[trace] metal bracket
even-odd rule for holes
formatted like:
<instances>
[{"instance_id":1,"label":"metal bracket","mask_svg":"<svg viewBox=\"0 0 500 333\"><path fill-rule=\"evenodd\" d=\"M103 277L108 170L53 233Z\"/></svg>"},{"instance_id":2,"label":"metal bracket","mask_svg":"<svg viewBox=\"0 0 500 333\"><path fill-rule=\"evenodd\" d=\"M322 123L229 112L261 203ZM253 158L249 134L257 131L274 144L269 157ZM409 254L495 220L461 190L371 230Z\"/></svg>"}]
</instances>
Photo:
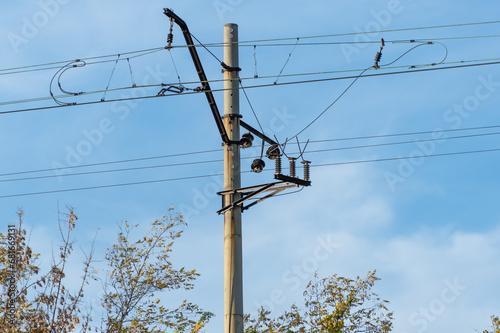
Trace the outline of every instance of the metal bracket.
<instances>
[{"instance_id":1,"label":"metal bracket","mask_svg":"<svg viewBox=\"0 0 500 333\"><path fill-rule=\"evenodd\" d=\"M292 183L293 183L299 186L309 186L311 185L311 181L308 181L293 177L288 176L281 174L275 174L274 178L278 180L281 180L285 182Z\"/></svg>"},{"instance_id":2,"label":"metal bracket","mask_svg":"<svg viewBox=\"0 0 500 333\"><path fill-rule=\"evenodd\" d=\"M223 62L221 62L221 65L223 68L222 72L238 72L242 70L240 67L233 67L229 66Z\"/></svg>"},{"instance_id":3,"label":"metal bracket","mask_svg":"<svg viewBox=\"0 0 500 333\"><path fill-rule=\"evenodd\" d=\"M265 135L266 134L261 133L256 129L249 125L243 121L240 121L241 128L242 127L246 129L261 139L265 141L271 145L277 145L277 142L276 142Z\"/></svg>"},{"instance_id":4,"label":"metal bracket","mask_svg":"<svg viewBox=\"0 0 500 333\"><path fill-rule=\"evenodd\" d=\"M229 139L220 115L215 99L213 95L200 59L186 23L170 9L164 8L164 13L169 19L178 25L181 29L196 70L200 81L202 85L202 89L194 91L203 91L205 94L220 134L223 142L228 143Z\"/></svg>"},{"instance_id":5,"label":"metal bracket","mask_svg":"<svg viewBox=\"0 0 500 333\"><path fill-rule=\"evenodd\" d=\"M246 210L258 203L263 201L277 194L286 189L300 186L296 184L291 184L287 182L278 182L274 183L271 183L249 187L231 190L227 190L216 193L222 196L222 200L223 208L217 211L219 215L224 213L229 210L239 206L242 208L242 211ZM234 195L235 193L239 193L243 196L232 204L224 206L224 200L226 195ZM267 195L263 197L258 199L247 206L243 206L243 203L247 201L264 192L272 192Z\"/></svg>"},{"instance_id":6,"label":"metal bracket","mask_svg":"<svg viewBox=\"0 0 500 333\"><path fill-rule=\"evenodd\" d=\"M224 114L226 115L221 116L222 119L227 118L233 119L236 118L240 118L244 117L240 114Z\"/></svg>"}]
</instances>

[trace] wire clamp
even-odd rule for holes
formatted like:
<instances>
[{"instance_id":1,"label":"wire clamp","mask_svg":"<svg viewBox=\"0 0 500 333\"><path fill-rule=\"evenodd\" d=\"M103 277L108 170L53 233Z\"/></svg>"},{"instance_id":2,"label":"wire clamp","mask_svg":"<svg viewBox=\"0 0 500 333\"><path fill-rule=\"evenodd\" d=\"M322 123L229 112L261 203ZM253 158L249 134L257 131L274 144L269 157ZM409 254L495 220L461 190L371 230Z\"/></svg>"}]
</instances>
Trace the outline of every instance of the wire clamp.
<instances>
[{"instance_id":1,"label":"wire clamp","mask_svg":"<svg viewBox=\"0 0 500 333\"><path fill-rule=\"evenodd\" d=\"M242 69L239 67L233 67L229 66L223 62L221 62L221 66L223 67L222 73L227 72L240 72Z\"/></svg>"},{"instance_id":2,"label":"wire clamp","mask_svg":"<svg viewBox=\"0 0 500 333\"><path fill-rule=\"evenodd\" d=\"M165 93L169 91L172 92L180 94L181 93L185 90L185 86L184 88L181 84L180 86L170 86L167 88L163 88L158 92L157 96L165 96Z\"/></svg>"}]
</instances>

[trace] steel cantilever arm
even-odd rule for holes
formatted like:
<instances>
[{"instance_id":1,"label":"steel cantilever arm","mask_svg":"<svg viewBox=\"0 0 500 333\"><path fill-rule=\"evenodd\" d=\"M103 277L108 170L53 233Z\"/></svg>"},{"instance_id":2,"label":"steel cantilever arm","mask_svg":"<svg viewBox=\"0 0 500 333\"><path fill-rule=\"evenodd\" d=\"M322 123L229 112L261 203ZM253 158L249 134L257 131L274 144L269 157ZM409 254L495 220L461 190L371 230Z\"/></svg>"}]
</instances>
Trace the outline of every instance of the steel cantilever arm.
<instances>
[{"instance_id":1,"label":"steel cantilever arm","mask_svg":"<svg viewBox=\"0 0 500 333\"><path fill-rule=\"evenodd\" d=\"M202 91L204 91L209 104L222 139L225 144L229 144L230 142L217 106L209 84L204 70L202 65L192 38L186 23L171 10L167 8L164 9L164 14L175 22L181 29L188 47L191 56L198 74L200 81L202 85Z\"/></svg>"}]
</instances>

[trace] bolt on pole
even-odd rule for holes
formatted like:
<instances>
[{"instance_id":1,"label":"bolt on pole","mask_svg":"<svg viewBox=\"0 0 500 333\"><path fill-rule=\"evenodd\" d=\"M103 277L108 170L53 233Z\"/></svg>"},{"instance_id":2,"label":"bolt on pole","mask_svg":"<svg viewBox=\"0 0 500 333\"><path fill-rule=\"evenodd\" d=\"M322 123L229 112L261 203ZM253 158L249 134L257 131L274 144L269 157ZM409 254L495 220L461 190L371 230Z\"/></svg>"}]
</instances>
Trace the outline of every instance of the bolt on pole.
<instances>
[{"instance_id":1,"label":"bolt on pole","mask_svg":"<svg viewBox=\"0 0 500 333\"><path fill-rule=\"evenodd\" d=\"M224 69L224 124L230 143L225 145L224 150L224 190L233 190L241 187L240 153L240 147L238 143L240 139L239 89L239 72L235 69L239 67L238 52L238 26L234 24L224 24L224 61L232 70ZM242 258L241 207L237 206L225 212L224 217L224 317L225 333L243 333L243 289ZM241 194L233 192L224 196L224 205L231 205L240 198Z\"/></svg>"}]
</instances>

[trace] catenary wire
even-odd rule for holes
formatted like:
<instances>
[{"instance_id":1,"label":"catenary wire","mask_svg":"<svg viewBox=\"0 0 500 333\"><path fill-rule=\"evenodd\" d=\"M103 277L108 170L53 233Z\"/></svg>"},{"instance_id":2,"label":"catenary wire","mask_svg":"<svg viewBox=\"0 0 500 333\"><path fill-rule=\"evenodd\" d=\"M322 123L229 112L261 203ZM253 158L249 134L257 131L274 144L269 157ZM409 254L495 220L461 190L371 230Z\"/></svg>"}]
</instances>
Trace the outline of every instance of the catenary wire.
<instances>
[{"instance_id":1,"label":"catenary wire","mask_svg":"<svg viewBox=\"0 0 500 333\"><path fill-rule=\"evenodd\" d=\"M443 28L459 27L479 25L496 24L500 23L500 21L484 21L482 22L476 22L455 24L419 27L406 28L382 30L363 32L365 34L371 34L375 33L378 34L388 32L410 31L417 30L421 30ZM235 43L242 44L264 42L274 41L295 40L298 38L303 39L309 39L333 37L358 35L360 32L352 32L350 33L333 34L312 36L293 37L255 40L240 41ZM84 58L80 60L90 60L107 58L111 57L115 57L119 54L126 55L141 53L146 54L166 49L166 45L161 47L158 47L140 50L118 53L107 55L103 55ZM4 69L0 69L0 73L14 70L48 66L67 63L75 60L73 59L47 63L43 64L31 65ZM496 35L494 36L476 36L454 37L448 37L445 39L456 38L471 38L494 37L499 37ZM223 46L225 43L206 43L205 46ZM184 46L173 46L174 48L183 47L188 47L183 45Z\"/></svg>"},{"instance_id":2,"label":"catenary wire","mask_svg":"<svg viewBox=\"0 0 500 333\"><path fill-rule=\"evenodd\" d=\"M182 85L199 84L199 81L188 81L190 82L168 83L164 83L136 86L130 86L108 89L108 92L112 92L126 90L144 88L160 87L178 84ZM306 76L321 75L345 73L362 71L362 69L350 69L348 70L325 71L319 72L312 72L288 74L284 74L280 77L295 77ZM42 97L18 100L10 101L0 102L0 106L42 101L50 100L54 97L48 96L46 97ZM441 65L460 64L474 63L488 61L498 61L500 58L490 58L488 59L465 60L440 63ZM429 64L411 65L384 67L384 69L389 70L407 68L423 68L437 65L436 63ZM268 76L239 78L243 81L248 80L261 79L276 78L278 75L266 75ZM95 91L89 91L80 93L81 96L102 93L106 90L97 90ZM223 82L225 79L215 79L211 80L208 80L209 83L214 83ZM55 98L67 98L72 96L64 95L56 95ZM387 66L386 64L381 66Z\"/></svg>"},{"instance_id":3,"label":"catenary wire","mask_svg":"<svg viewBox=\"0 0 500 333\"><path fill-rule=\"evenodd\" d=\"M302 46L325 46L330 45L369 44L379 44L381 41L375 40L373 41L342 41L320 42L299 42L298 44L294 43L268 43L264 44L242 45L238 45L241 47L252 47L256 46L263 47L278 47L295 46L293 45ZM481 36L468 36L446 37L439 37L421 38L407 39L387 40L386 43L406 43L412 41L432 40L435 41L454 40L471 39L494 38L500 38L500 35L483 35ZM225 45L205 44L205 46L210 47L221 47Z\"/></svg>"},{"instance_id":4,"label":"catenary wire","mask_svg":"<svg viewBox=\"0 0 500 333\"><path fill-rule=\"evenodd\" d=\"M421 27L403 28L395 29L391 29L372 31L363 32L363 34L376 34L392 32L423 30L432 29L445 28L460 27L477 25L498 24L500 23L500 21L489 21L485 22L480 22L466 23L456 24L442 25ZM264 39L258 40L240 41L239 44L251 43L266 42L274 41L295 40L296 38L305 39L325 38L332 37L351 36L361 34L358 32L347 33L333 34L310 36L292 37L284 38Z\"/></svg>"},{"instance_id":5,"label":"catenary wire","mask_svg":"<svg viewBox=\"0 0 500 333\"><path fill-rule=\"evenodd\" d=\"M66 63L80 61L84 61L91 65L96 64L100 64L117 61L114 58L120 54L114 54L112 55L98 56L94 57L90 57L78 59L74 59L66 61L60 61L42 64L25 66L10 68L0 69L0 76L4 75L17 74L39 71L55 69L60 69L62 64L63 65ZM150 54L158 52L165 50L165 47L160 47L158 48L136 51L121 53L122 56L133 54L136 54L127 58L131 59L141 57ZM97 59L105 59L108 58L112 58L114 59L102 60ZM122 61L126 60L126 57L119 60ZM92 60L99 60L97 61L90 61Z\"/></svg>"},{"instance_id":6,"label":"catenary wire","mask_svg":"<svg viewBox=\"0 0 500 333\"><path fill-rule=\"evenodd\" d=\"M479 22L456 24L434 26L420 27L406 28L371 31L364 32L362 33L367 34L408 31L457 27L492 24L498 24L500 21L488 21L486 22ZM243 44L253 43L253 44L265 42L281 41L301 39L309 39L333 37L348 36L358 35L360 32L353 32L349 33L333 34L313 36L292 37L243 41L237 42L241 46L246 46ZM42 64L14 67L12 68L0 69L0 75L9 74L14 74L12 73L7 73L15 70L30 69L67 63L75 60L73 59L68 60L53 62ZM128 55L141 53L144 55L166 49L166 46L146 49L126 52L121 52L122 55ZM431 39L438 40L462 39L479 38L485 38L500 37L499 35L486 35L484 36L469 36L455 37L433 38ZM112 57L116 57L118 53L114 54L83 58L80 60L87 60L102 59ZM206 43L204 47L224 46L224 43ZM336 42L345 44L354 43L358 44L365 43L378 43L369 41L367 42L362 41L360 42ZM175 48L187 47L187 45L183 45L181 46L172 46ZM285 46L285 44L281 45L268 45L271 46ZM202 45L193 45L197 47ZM262 47L267 45L258 45ZM40 70L46 69L45 67Z\"/></svg>"},{"instance_id":7,"label":"catenary wire","mask_svg":"<svg viewBox=\"0 0 500 333\"><path fill-rule=\"evenodd\" d=\"M123 101L147 99L180 95L185 95L198 94L198 92L195 91L179 94L161 95L161 96L156 95L137 97L122 98L110 100L78 103L71 105L63 105L38 107L14 110L1 111L0 115L17 113L22 112L38 111L52 109L76 106L90 105L102 103L117 102ZM463 68L468 68L482 66L499 65L500 61L494 61L494 62L460 65L442 67L422 68L411 70L372 74L367 74L362 76L363 78L383 76L402 74L426 72L430 71L445 70ZM275 86L284 86L298 84L315 83L348 79L356 79L358 76L346 76L342 77L327 78L285 82L274 84L264 84L249 86L245 89L261 88ZM229 89L220 88L222 89L212 89L211 92L221 92Z\"/></svg>"}]
</instances>

